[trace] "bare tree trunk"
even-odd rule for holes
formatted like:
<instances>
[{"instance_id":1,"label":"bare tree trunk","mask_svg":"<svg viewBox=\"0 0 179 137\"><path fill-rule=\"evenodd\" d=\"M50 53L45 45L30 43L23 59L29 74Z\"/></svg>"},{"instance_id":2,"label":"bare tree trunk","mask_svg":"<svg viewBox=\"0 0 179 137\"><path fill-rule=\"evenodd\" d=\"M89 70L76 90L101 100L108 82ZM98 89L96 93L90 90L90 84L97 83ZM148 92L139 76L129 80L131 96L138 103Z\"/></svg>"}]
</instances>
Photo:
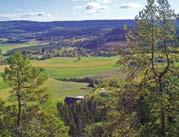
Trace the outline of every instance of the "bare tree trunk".
<instances>
[{"instance_id":1,"label":"bare tree trunk","mask_svg":"<svg viewBox=\"0 0 179 137\"><path fill-rule=\"evenodd\" d=\"M21 126L21 100L20 95L17 95L18 104L18 108L17 119L17 126Z\"/></svg>"},{"instance_id":2,"label":"bare tree trunk","mask_svg":"<svg viewBox=\"0 0 179 137\"><path fill-rule=\"evenodd\" d=\"M161 76L159 79L159 91L161 96L161 100L160 113L160 133L161 137L165 137L166 135L166 130L165 126L166 128L165 117L165 110L164 101L163 86L163 79Z\"/></svg>"},{"instance_id":3,"label":"bare tree trunk","mask_svg":"<svg viewBox=\"0 0 179 137\"><path fill-rule=\"evenodd\" d=\"M17 110L18 108L17 113L17 125L19 132L19 136L22 137L22 121L21 123L22 119L21 116L22 118L22 110L21 97L20 93L21 89L21 82L19 81L17 81L17 88L16 93L17 101L18 105L17 103ZM19 70L17 70L17 80L19 80Z\"/></svg>"}]
</instances>

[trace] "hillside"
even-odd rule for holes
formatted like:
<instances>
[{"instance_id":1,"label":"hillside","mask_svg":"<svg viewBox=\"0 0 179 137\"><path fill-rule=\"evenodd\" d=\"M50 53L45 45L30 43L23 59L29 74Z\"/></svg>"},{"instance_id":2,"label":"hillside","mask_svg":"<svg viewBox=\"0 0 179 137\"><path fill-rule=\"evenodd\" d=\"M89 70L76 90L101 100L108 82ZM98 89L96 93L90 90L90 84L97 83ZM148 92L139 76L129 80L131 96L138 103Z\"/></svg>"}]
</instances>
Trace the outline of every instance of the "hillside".
<instances>
[{"instance_id":1,"label":"hillside","mask_svg":"<svg viewBox=\"0 0 179 137\"><path fill-rule=\"evenodd\" d=\"M0 43L3 44L10 44L28 42L35 40L48 42L52 42L57 41L66 45L81 47L87 48L90 49L96 49L103 47L104 44L109 42L124 41L125 39L125 32L123 28L125 24L131 28L135 28L135 21L133 20L89 20L87 21L62 21L46 22L24 21L1 21L0 24ZM179 20L177 20L176 23L177 30L177 34L179 34Z\"/></svg>"},{"instance_id":2,"label":"hillside","mask_svg":"<svg viewBox=\"0 0 179 137\"><path fill-rule=\"evenodd\" d=\"M123 28L124 25L127 25L132 27L135 25L135 21L133 20L93 20L89 21L67 21L43 22L23 21L6 21L0 22L0 36L3 37L8 37L11 35L19 35L21 36L25 34L24 38L32 38L36 37L38 38L54 36L59 36L68 37L86 35L100 35L98 34L102 31L107 31L106 29L110 30L113 29L119 28ZM33 34L39 34L37 35L33 36L35 35Z\"/></svg>"}]
</instances>

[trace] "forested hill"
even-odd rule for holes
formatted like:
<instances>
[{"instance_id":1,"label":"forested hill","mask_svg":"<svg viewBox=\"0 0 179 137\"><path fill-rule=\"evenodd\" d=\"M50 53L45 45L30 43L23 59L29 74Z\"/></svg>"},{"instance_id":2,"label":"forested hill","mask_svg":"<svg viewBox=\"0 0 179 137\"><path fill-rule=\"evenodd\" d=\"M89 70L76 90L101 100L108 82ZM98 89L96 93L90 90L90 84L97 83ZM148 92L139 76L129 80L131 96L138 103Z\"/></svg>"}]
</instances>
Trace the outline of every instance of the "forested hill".
<instances>
[{"instance_id":1,"label":"forested hill","mask_svg":"<svg viewBox=\"0 0 179 137\"><path fill-rule=\"evenodd\" d=\"M45 22L26 21L0 21L0 32L1 34L8 33L19 33L38 32L43 32L51 30L67 31L70 30L77 31L91 29L107 29L123 28L124 25L126 25L130 27L134 27L135 25L135 20L89 20L85 21L63 21ZM176 21L176 25L179 26L179 19Z\"/></svg>"},{"instance_id":2,"label":"forested hill","mask_svg":"<svg viewBox=\"0 0 179 137\"><path fill-rule=\"evenodd\" d=\"M125 36L124 25L126 25L132 29L135 28L135 20L89 20L87 21L62 21L46 22L24 21L4 21L0 22L0 38L5 38L7 39L6 43L12 43L25 42L33 40L50 41L55 38L59 39L66 40L66 42L71 42L77 46L90 48L95 49L98 47L100 47L106 43L116 42L125 40ZM179 34L179 20L176 21L177 31L178 36Z\"/></svg>"},{"instance_id":3,"label":"forested hill","mask_svg":"<svg viewBox=\"0 0 179 137\"><path fill-rule=\"evenodd\" d=\"M62 38L71 37L98 36L109 33L113 30L116 29L120 29L117 31L122 31L119 33L122 33L123 27L124 25L128 25L130 27L134 27L135 25L135 21L133 20L93 20L89 21L65 21L45 22L24 21L6 21L0 22L0 37L13 38L18 36L19 37L26 40L35 38L38 39L47 40L48 38L55 37L64 37Z\"/></svg>"},{"instance_id":4,"label":"forested hill","mask_svg":"<svg viewBox=\"0 0 179 137\"><path fill-rule=\"evenodd\" d=\"M109 28L120 28L124 26L125 25L131 26L131 27L135 25L135 21L133 20L89 20L87 21L63 21L45 22L25 21L1 21L0 24L0 32L34 32L45 31L53 29L57 29L61 30L66 29L85 29L94 28L98 29Z\"/></svg>"}]
</instances>

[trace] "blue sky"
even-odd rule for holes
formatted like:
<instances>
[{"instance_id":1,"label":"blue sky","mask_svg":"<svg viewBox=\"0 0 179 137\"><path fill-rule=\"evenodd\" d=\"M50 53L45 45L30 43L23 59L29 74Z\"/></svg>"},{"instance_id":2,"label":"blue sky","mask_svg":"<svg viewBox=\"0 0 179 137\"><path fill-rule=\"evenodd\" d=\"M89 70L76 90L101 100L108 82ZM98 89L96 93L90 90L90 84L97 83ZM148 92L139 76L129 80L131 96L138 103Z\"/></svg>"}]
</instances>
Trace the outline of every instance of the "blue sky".
<instances>
[{"instance_id":1,"label":"blue sky","mask_svg":"<svg viewBox=\"0 0 179 137\"><path fill-rule=\"evenodd\" d=\"M51 21L58 20L56 21L71 20L83 20L104 19L133 19L144 6L146 2L146 0L1 0L0 7L0 20L25 20L46 21ZM175 9L176 13L179 13L179 0L169 0L170 3L173 9Z\"/></svg>"}]
</instances>

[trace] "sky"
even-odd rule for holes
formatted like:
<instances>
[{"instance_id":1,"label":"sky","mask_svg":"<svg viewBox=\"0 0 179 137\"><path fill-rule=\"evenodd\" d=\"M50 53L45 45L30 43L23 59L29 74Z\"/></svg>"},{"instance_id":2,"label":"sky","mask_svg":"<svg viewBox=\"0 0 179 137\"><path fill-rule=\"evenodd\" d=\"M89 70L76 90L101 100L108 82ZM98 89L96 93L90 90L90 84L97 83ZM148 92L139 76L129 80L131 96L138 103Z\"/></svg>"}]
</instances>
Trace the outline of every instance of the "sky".
<instances>
[{"instance_id":1,"label":"sky","mask_svg":"<svg viewBox=\"0 0 179 137\"><path fill-rule=\"evenodd\" d=\"M146 0L1 0L0 3L0 21L9 20L23 20L44 21L62 21L71 20L69 21L76 20L93 20L100 19L98 20L105 19L133 19L137 15L139 11L143 9L146 3ZM174 9L176 13L179 13L179 0L169 0L170 5Z\"/></svg>"}]
</instances>

